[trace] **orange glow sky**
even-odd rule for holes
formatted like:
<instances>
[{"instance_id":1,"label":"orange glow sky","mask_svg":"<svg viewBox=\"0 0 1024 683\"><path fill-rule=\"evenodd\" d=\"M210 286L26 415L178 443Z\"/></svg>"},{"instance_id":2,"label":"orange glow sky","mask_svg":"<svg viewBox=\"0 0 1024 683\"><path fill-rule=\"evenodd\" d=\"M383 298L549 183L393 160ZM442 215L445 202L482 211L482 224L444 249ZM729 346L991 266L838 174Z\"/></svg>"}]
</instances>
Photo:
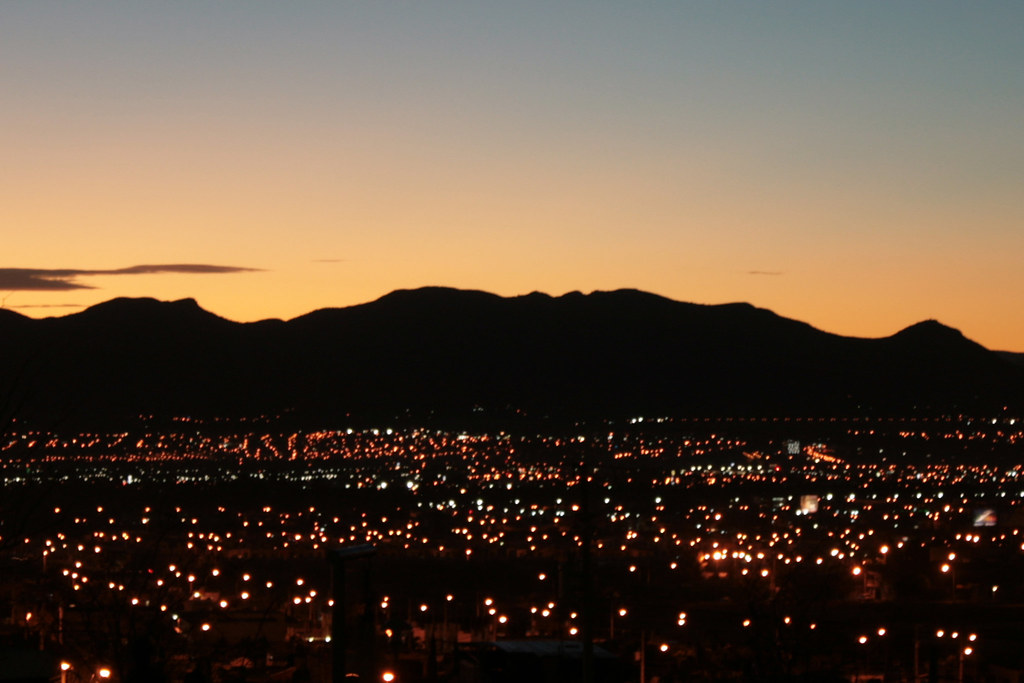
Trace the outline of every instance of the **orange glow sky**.
<instances>
[{"instance_id":1,"label":"orange glow sky","mask_svg":"<svg viewBox=\"0 0 1024 683\"><path fill-rule=\"evenodd\" d=\"M5 306L31 316L62 315L116 296L193 297L205 308L230 319L290 318L317 308L366 302L397 288L442 285L511 294L631 287L698 304L746 301L840 334L883 337L924 318L935 318L991 348L1024 351L1024 127L1019 124L1024 105L1024 4L987 2L629 3L231 3L58 4L41 1L6 5L0 13L0 139L2 143L0 298ZM25 288L9 269L114 270L145 264L204 264L254 269L229 273L80 274L63 279L83 288Z\"/></svg>"}]
</instances>

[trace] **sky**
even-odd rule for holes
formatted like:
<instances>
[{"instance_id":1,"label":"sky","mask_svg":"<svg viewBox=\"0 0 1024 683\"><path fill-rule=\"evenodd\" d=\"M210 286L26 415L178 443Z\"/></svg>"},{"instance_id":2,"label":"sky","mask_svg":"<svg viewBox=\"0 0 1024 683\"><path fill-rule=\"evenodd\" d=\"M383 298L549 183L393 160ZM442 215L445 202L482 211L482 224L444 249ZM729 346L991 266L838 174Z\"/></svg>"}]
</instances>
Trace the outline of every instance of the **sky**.
<instances>
[{"instance_id":1,"label":"sky","mask_svg":"<svg viewBox=\"0 0 1024 683\"><path fill-rule=\"evenodd\" d=\"M937 319L992 349L1024 350L1024 2L810 2L531 2L50 2L0 4L0 305L34 317L64 315L117 296L193 297L206 309L235 321L294 317L314 309L364 303L400 287L449 286L512 295L635 288L694 303L749 302L837 334L882 337L921 320Z\"/></svg>"}]
</instances>

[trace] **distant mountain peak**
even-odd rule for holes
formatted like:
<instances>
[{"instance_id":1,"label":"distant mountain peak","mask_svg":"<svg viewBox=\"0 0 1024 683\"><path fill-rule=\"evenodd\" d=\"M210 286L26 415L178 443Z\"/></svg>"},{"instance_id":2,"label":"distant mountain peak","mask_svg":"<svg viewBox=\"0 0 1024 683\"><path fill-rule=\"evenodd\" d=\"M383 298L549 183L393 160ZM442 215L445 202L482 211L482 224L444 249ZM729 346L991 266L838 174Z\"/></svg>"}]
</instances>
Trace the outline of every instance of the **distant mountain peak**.
<instances>
[{"instance_id":1,"label":"distant mountain peak","mask_svg":"<svg viewBox=\"0 0 1024 683\"><path fill-rule=\"evenodd\" d=\"M119 308L125 310L151 308L189 308L200 309L198 302L193 298L186 298L169 301L161 300L151 297L116 297L107 301L90 306L85 310L110 309Z\"/></svg>"},{"instance_id":2,"label":"distant mountain peak","mask_svg":"<svg viewBox=\"0 0 1024 683\"><path fill-rule=\"evenodd\" d=\"M160 300L150 297L118 297L89 307L68 317L82 319L103 318L129 321L133 319L169 317L190 319L225 320L201 307L193 297L169 301Z\"/></svg>"},{"instance_id":3,"label":"distant mountain peak","mask_svg":"<svg viewBox=\"0 0 1024 683\"><path fill-rule=\"evenodd\" d=\"M16 311L5 308L0 308L0 320L19 321L28 321L30 318Z\"/></svg>"},{"instance_id":4,"label":"distant mountain peak","mask_svg":"<svg viewBox=\"0 0 1024 683\"><path fill-rule=\"evenodd\" d=\"M966 339L961 331L957 329L946 325L934 319L927 319L914 324L907 327L893 335L894 338L934 339L938 338L949 339Z\"/></svg>"},{"instance_id":5,"label":"distant mountain peak","mask_svg":"<svg viewBox=\"0 0 1024 683\"><path fill-rule=\"evenodd\" d=\"M462 289L440 286L427 286L419 288L395 290L377 299L374 303L399 302L419 302L428 303L459 300L499 300L500 296L479 290Z\"/></svg>"}]
</instances>

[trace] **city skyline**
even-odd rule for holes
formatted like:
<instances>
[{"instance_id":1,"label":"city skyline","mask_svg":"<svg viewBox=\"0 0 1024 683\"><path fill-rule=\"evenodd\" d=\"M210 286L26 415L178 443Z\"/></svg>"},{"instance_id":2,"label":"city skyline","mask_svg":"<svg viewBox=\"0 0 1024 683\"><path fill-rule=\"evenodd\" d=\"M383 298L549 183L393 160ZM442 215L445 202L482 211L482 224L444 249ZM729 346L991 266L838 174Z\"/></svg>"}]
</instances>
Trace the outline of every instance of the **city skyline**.
<instances>
[{"instance_id":1,"label":"city skyline","mask_svg":"<svg viewBox=\"0 0 1024 683\"><path fill-rule=\"evenodd\" d=\"M5 235L0 287L2 306L35 317L62 315L119 296L196 299L204 308L232 320L289 319L316 309L370 302L392 290L437 285L509 295L634 288L697 304L745 301L830 332L859 337L884 337L921 320L937 319L989 348L1024 352L1024 320L1014 313L1024 287L1021 182L1024 178L1020 31L1024 8L997 4L915 3L623 6L607 4L281 6L269 4L70 6L42 2L4 7L0 24L0 84L11 97L0 117L6 162L0 208Z\"/></svg>"}]
</instances>

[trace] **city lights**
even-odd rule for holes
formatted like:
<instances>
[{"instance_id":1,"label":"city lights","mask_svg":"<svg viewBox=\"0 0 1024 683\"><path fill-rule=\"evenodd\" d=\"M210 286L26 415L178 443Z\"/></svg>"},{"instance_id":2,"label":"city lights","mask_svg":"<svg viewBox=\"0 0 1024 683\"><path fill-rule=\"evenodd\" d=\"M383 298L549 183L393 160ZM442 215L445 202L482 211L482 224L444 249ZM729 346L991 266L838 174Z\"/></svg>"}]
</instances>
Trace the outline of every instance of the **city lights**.
<instances>
[{"instance_id":1,"label":"city lights","mask_svg":"<svg viewBox=\"0 0 1024 683\"><path fill-rule=\"evenodd\" d=\"M941 652L938 662L922 661L918 666L955 679L956 653L968 658L968 681L989 655L985 609L1004 610L1012 592L998 591L1024 563L1021 532L1009 524L978 530L970 526L980 499L998 498L1006 511L1024 506L1024 472L1019 465L952 464L926 458L877 464L833 451L827 459L713 432L680 438L636 433L597 440L608 452L589 452L600 493L582 507L582 478L563 437L516 437L393 430L392 435L352 432L211 439L195 451L191 434L175 449L171 435L155 436L151 455L133 438L123 456L104 441L101 457L75 459L75 471L123 481L131 469L137 489L150 485L164 493L143 501L104 500L102 515L86 504L67 501L42 530L14 543L25 562L25 581L42 576L51 594L67 596L62 615L65 639L86 640L85 615L69 604L96 604L113 619L161 624L185 647L207 647L239 637L263 618L280 625L279 652L298 641L323 662L329 657L334 598L326 551L369 545L378 551L373 571L350 576L347 609L369 614L383 653L424 660L433 641L439 664L450 665L457 641L490 644L573 640L578 646L586 633L635 667L642 638L651 672L689 659L697 646L744 649L771 637L788 649L803 638L826 644L820 662L856 661L872 674L889 652L916 638ZM55 641L58 603L37 599L13 605L18 628L31 638ZM255 491L274 490L278 495L247 504L242 497L203 498L211 475ZM71 461L48 454L42 462L11 456L7 487L27 471L43 478L47 465L59 473ZM920 621L902 600L937 610L980 610L980 618ZM591 554L593 602L589 612L580 598L584 549ZM266 439L289 454L271 462L240 449L264 449ZM800 600L827 595L831 608L814 611ZM803 490L816 490L817 508L810 514L802 507ZM893 578L920 570L931 579L897 582ZM929 422L926 445L943 438ZM850 440L863 422L843 425ZM370 606L350 603L371 595Z\"/></svg>"}]
</instances>

